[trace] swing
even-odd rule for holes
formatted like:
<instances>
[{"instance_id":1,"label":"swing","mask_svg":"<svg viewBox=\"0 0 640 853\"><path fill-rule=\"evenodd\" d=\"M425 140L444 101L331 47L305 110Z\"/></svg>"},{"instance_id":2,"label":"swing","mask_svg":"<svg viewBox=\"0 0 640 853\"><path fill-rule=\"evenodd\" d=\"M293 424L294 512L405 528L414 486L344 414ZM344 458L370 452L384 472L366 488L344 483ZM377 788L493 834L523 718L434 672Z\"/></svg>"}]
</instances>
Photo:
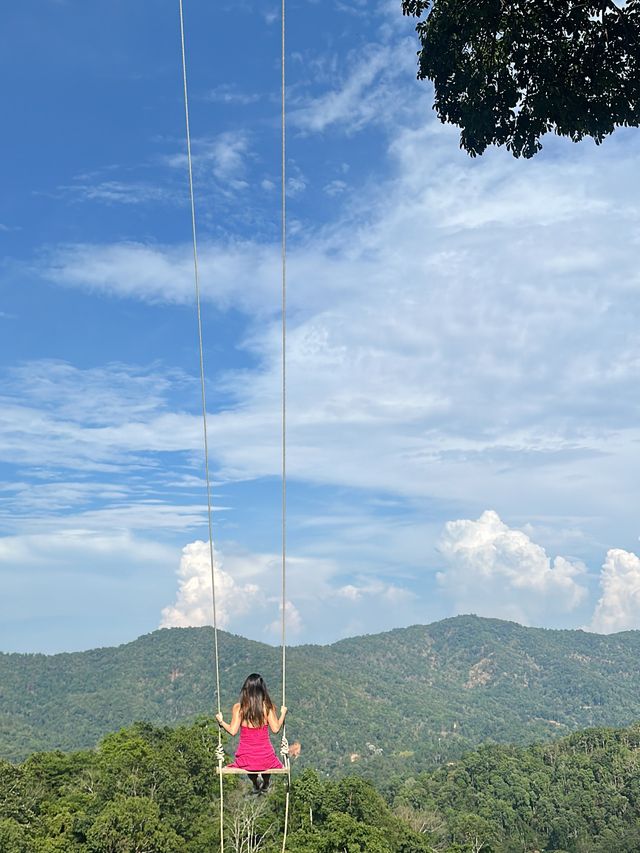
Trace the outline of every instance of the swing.
<instances>
[{"instance_id":1,"label":"swing","mask_svg":"<svg viewBox=\"0 0 640 853\"><path fill-rule=\"evenodd\" d=\"M281 285L281 342L282 350L281 373L281 424L282 531L281 593L282 705L286 704L286 514L287 507L286 426L286 336L287 278L286 255L286 137L285 42L286 0L282 0L281 61L281 255L282 276ZM220 674L214 561L211 487L209 465L204 362L200 285L189 110L183 0L179 0L180 27L189 188L192 234L195 294L197 317L204 453L213 617L217 713L221 713ZM220 852L224 853L224 791L223 780L225 776L244 775L251 771L224 766L225 755L220 729L215 754L218 765L220 808ZM289 750L284 724L280 751L285 767L260 772L286 776L286 790L282 853L286 851L289 813L291 780Z\"/></svg>"}]
</instances>

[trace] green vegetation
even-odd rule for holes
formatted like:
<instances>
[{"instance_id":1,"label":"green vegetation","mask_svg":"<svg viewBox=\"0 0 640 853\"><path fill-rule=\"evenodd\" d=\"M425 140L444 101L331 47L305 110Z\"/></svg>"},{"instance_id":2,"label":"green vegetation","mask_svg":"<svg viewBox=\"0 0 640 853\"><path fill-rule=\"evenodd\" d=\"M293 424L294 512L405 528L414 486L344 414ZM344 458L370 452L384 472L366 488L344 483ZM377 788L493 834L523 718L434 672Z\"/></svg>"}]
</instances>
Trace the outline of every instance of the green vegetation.
<instances>
[{"instance_id":1,"label":"green vegetation","mask_svg":"<svg viewBox=\"0 0 640 853\"><path fill-rule=\"evenodd\" d=\"M309 769L294 775L288 849L295 853L584 853L631 853L640 849L640 725L626 730L591 729L548 744L523 747L488 745L440 768L408 778L380 778L378 789L359 777L325 780ZM34 754L19 766L0 761L0 852L11 853L208 853L220 842L214 751L216 740L214 721L200 719L190 727L160 728L142 723L106 737L95 751ZM280 849L284 810L284 783L276 780L268 797L252 798L246 779L226 779L226 849L235 853L274 853Z\"/></svg>"},{"instance_id":2,"label":"green vegetation","mask_svg":"<svg viewBox=\"0 0 640 853\"><path fill-rule=\"evenodd\" d=\"M640 657L640 631L604 636L577 631L533 629L498 620L464 616L422 626L341 641L330 646L294 646L288 654L289 735L302 743L301 765L341 776L354 770L363 777L377 780L383 772L405 776L461 756L467 750L486 742L529 744L591 726L625 726L640 718L640 684L637 678L637 662ZM176 725L213 712L212 636L210 629L175 629L156 632L117 648L62 655L0 655L0 757L17 762L37 750L92 748L103 735L142 719L156 725ZM275 648L225 633L221 635L223 705L229 709L246 674L261 670L277 696L279 653Z\"/></svg>"},{"instance_id":3,"label":"green vegetation","mask_svg":"<svg viewBox=\"0 0 640 853\"><path fill-rule=\"evenodd\" d=\"M482 154L489 144L504 145L516 156L532 157L541 148L540 137L550 130L576 141L590 135L598 144L619 126L640 125L640 0L491 0L480 0L472 3L461 0L402 0L403 13L420 18L417 28L420 39L419 78L434 81L436 111L441 120L461 127L461 146L473 155Z\"/></svg>"},{"instance_id":4,"label":"green vegetation","mask_svg":"<svg viewBox=\"0 0 640 853\"><path fill-rule=\"evenodd\" d=\"M575 851L579 853L629 853L640 850L640 724L627 730L593 729L574 734L558 742L521 748L506 746L489 746L468 754L461 761L403 782L395 792L396 809L414 826L420 823L431 828L430 837L436 849L455 849L514 853L518 851Z\"/></svg>"}]
</instances>

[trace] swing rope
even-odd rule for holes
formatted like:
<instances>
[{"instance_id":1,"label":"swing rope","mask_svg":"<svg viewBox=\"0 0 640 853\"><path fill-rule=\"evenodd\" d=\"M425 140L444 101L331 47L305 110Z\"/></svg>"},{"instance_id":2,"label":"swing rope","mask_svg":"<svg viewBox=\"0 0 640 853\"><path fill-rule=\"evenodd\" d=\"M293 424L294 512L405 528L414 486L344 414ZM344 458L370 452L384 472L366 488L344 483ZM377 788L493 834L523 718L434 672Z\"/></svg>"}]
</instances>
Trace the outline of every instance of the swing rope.
<instances>
[{"instance_id":1,"label":"swing rope","mask_svg":"<svg viewBox=\"0 0 640 853\"><path fill-rule=\"evenodd\" d=\"M281 255L282 274L281 291L281 326L282 330L281 385L282 456L281 461L282 496L281 633L282 657L282 704L286 706L286 602L287 492L287 424L286 417L287 395L286 349L287 345L287 263L286 154L286 0L282 0L281 59L281 230L282 234ZM221 713L220 671L213 538L213 520L208 442L205 376L197 234L187 74L183 0L179 0L182 64L190 202L192 231L194 275L198 338L207 502L207 513L213 618L216 695L217 712ZM283 726L280 752L283 760L287 776L282 852L286 852L290 801L290 771L289 746L286 735L286 725ZM215 753L218 764L220 811L220 852L224 853L224 799L223 776L224 751L221 732L218 728L218 743Z\"/></svg>"},{"instance_id":2,"label":"swing rope","mask_svg":"<svg viewBox=\"0 0 640 853\"><path fill-rule=\"evenodd\" d=\"M281 552L282 556L281 579L282 599L281 603L282 649L282 704L286 706L286 604L287 514L287 331L287 226L286 181L287 174L286 149L286 0L282 0L281 17L281 250L282 285L281 290L281 416L282 434L281 439L282 457L281 464L282 498L282 535ZM287 840L290 799L290 770L289 747L284 723L281 742L281 754L288 774L287 783L282 853L285 853Z\"/></svg>"},{"instance_id":3,"label":"swing rope","mask_svg":"<svg viewBox=\"0 0 640 853\"><path fill-rule=\"evenodd\" d=\"M186 55L183 0L179 0L182 66L189 186L192 232L195 296L197 315L197 322L203 430L204 456L207 500L207 515L213 618L216 697L217 712L221 712L219 652L213 542L213 520L209 463L206 396L201 301L195 202L193 176L193 167L187 78ZM220 822L220 837L221 853L224 853L224 791L222 773L219 777ZM224 761L224 751L221 732L218 726L218 742L215 753L220 771Z\"/></svg>"}]
</instances>

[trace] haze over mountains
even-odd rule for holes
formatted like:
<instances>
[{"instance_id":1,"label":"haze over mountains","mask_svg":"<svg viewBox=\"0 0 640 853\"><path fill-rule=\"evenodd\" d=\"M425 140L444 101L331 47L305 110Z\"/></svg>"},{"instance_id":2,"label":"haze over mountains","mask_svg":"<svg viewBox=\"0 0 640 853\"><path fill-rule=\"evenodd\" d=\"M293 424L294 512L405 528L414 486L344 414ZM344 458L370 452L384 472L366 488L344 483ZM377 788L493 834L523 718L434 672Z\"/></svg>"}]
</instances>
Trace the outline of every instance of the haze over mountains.
<instances>
[{"instance_id":1,"label":"haze over mountains","mask_svg":"<svg viewBox=\"0 0 640 853\"><path fill-rule=\"evenodd\" d=\"M511 622L461 615L426 626L418 626L344 640L328 646L298 646L288 650L287 703L290 707L289 736L303 742L300 762L326 772L342 772L348 768L368 775L381 768L413 771L450 760L469 748L487 741L525 743L551 738L590 726L626 726L640 719L640 631L604 636L579 631L526 628ZM207 628L159 630L122 646L55 656L0 654L0 757L16 761L37 750L92 748L101 736L137 720L169 725L214 713L212 631ZM251 671L262 671L279 704L279 649L222 632L220 642L223 707L227 715L245 676Z\"/></svg>"}]
</instances>

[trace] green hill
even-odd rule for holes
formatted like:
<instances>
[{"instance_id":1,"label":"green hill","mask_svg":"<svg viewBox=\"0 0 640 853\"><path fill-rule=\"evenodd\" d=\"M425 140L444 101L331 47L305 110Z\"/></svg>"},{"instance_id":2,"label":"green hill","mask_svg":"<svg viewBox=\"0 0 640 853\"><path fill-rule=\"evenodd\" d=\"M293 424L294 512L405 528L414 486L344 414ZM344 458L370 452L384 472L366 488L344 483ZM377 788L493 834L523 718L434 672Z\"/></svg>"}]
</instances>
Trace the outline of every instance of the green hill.
<instances>
[{"instance_id":1,"label":"green hill","mask_svg":"<svg viewBox=\"0 0 640 853\"><path fill-rule=\"evenodd\" d=\"M625 726L640 718L640 631L605 636L576 631L528 628L499 620L462 616L435 623L350 639L327 646L293 646L288 654L289 735L303 742L302 762L326 772L343 772L351 767L366 776L383 769L407 772L453 759L469 748L484 742L532 743L591 726ZM0 654L0 756L16 762L35 750L91 748L103 735L141 719L156 724L176 724L213 711L212 631L206 628L160 630L123 646L55 656ZM277 698L279 651L273 647L222 632L220 639L223 704L228 711L247 672L262 671Z\"/></svg>"}]
</instances>

